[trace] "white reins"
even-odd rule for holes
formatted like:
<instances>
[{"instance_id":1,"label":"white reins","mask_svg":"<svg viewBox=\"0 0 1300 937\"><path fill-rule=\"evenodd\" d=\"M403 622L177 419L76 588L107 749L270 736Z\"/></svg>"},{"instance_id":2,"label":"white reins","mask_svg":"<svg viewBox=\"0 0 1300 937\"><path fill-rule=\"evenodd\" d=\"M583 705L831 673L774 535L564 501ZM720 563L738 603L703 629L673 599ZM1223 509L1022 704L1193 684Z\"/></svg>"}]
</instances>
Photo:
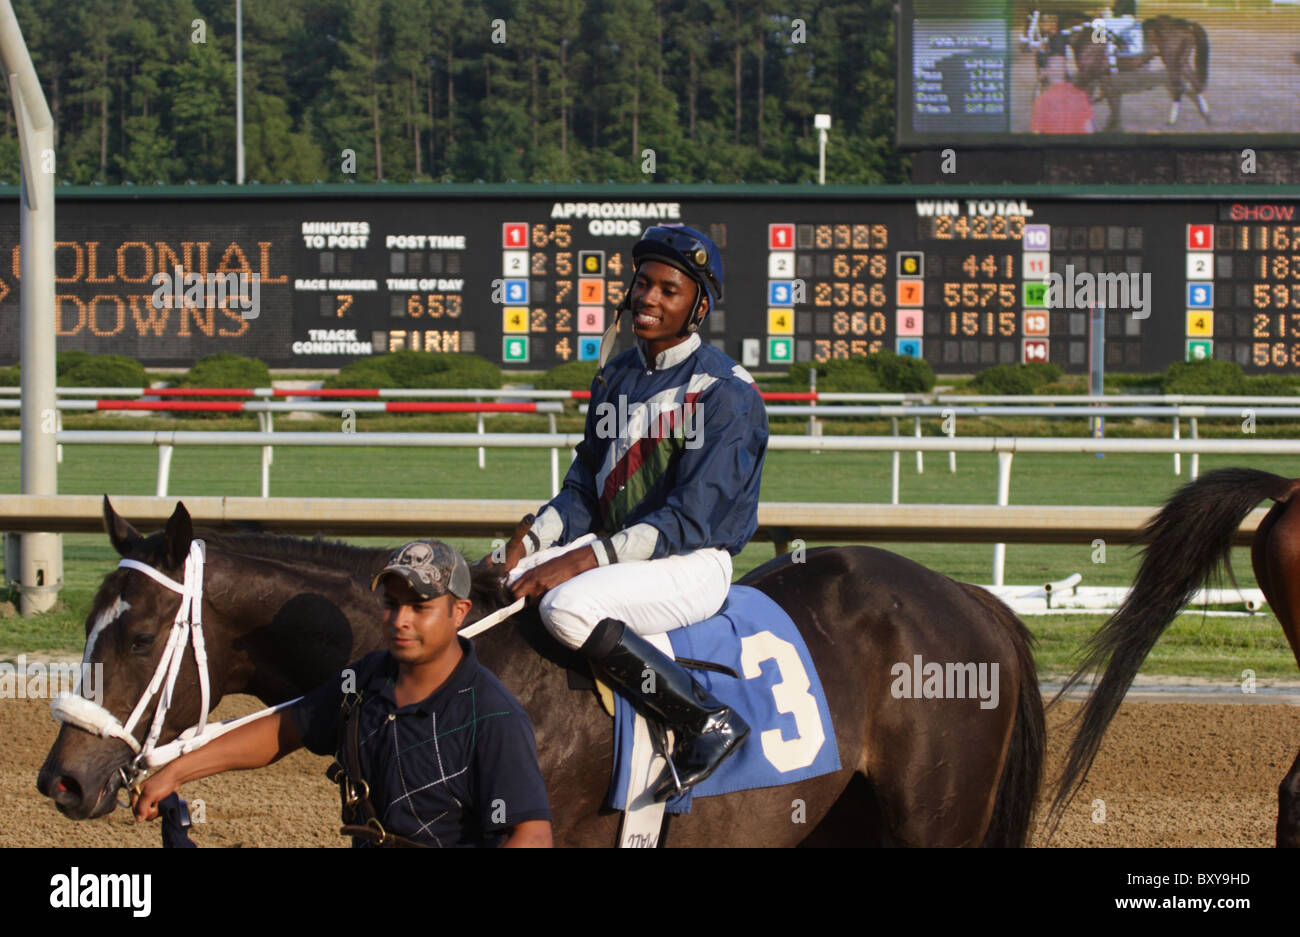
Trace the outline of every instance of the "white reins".
<instances>
[{"instance_id":1,"label":"white reins","mask_svg":"<svg viewBox=\"0 0 1300 937\"><path fill-rule=\"evenodd\" d=\"M75 726L103 738L118 738L129 746L136 756L122 775L127 787L133 787L149 772L248 722L279 711L299 701L302 696L239 718L208 726L210 687L207 656L202 629L202 610L205 542L193 539L185 563L183 583L179 583L146 564L132 559L122 559L118 566L140 571L182 597L168 639L152 678L126 723L121 723L107 709L82 695L79 682L73 694L62 693L51 702L52 715L57 721ZM178 676L188 638L193 647L200 687L200 714L198 724L182 732L175 741L157 746ZM457 632L468 639L485 631L521 609L525 602L523 598ZM134 731L149 703L161 691L159 703L143 747L135 738ZM83 661L89 657L95 637L93 631L83 655Z\"/></svg>"}]
</instances>

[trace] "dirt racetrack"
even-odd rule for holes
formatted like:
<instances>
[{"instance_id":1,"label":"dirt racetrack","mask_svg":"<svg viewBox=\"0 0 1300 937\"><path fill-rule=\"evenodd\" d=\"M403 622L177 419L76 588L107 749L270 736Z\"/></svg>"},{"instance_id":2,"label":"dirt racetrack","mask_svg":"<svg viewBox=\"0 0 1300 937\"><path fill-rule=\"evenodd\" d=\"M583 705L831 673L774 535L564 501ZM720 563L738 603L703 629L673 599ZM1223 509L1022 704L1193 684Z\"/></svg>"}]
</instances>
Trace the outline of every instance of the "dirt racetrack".
<instances>
[{"instance_id":1,"label":"dirt racetrack","mask_svg":"<svg viewBox=\"0 0 1300 937\"><path fill-rule=\"evenodd\" d=\"M1273 846L1277 786L1293 760L1300 741L1300 707L1278 704L1247 704L1142 702L1125 704L1108 733L1093 771L1051 846ZM196 810L202 800L205 822L195 824L193 838L200 847L345 846L339 835L337 790L324 778L325 760L301 751L266 769L207 779L187 786L182 793ZM57 732L45 701L0 700L0 847L47 846L159 846L157 824L137 826L121 808L103 819L78 823L65 819L35 789L36 774ZM1048 778L1055 778L1068 735L1060 729L1063 719L1077 711L1078 703L1068 702L1048 715ZM224 700L216 715L226 718L254 710L258 701L244 696ZM1040 827L1034 844L1042 846L1045 835ZM1104 823L1101 816L1097 801L1104 801Z\"/></svg>"}]
</instances>

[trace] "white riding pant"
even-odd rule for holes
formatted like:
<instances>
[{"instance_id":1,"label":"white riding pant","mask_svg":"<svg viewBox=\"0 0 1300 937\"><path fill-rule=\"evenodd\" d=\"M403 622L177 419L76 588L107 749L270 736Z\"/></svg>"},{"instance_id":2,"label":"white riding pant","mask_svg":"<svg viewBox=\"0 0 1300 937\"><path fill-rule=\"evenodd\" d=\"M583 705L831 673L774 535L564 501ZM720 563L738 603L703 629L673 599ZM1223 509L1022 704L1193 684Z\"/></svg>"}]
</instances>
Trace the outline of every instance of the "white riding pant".
<instances>
[{"instance_id":1,"label":"white riding pant","mask_svg":"<svg viewBox=\"0 0 1300 937\"><path fill-rule=\"evenodd\" d=\"M539 612L549 631L562 643L571 648L579 649L603 618L618 619L640 635L658 634L705 620L720 610L729 589L733 570L731 555L723 549L701 549L688 554L595 567L574 577L547 592L540 601ZM571 550L585 547L597 538L587 534L569 544L545 549L521 560L507 578L512 584L523 572Z\"/></svg>"}]
</instances>

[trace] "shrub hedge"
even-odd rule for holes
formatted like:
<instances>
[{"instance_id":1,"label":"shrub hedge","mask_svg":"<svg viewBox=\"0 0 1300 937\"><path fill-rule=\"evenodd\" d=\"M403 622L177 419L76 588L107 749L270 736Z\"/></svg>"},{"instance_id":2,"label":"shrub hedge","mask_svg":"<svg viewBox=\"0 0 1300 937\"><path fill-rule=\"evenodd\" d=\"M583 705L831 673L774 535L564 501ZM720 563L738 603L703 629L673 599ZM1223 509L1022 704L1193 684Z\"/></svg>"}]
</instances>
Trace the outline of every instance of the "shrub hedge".
<instances>
[{"instance_id":1,"label":"shrub hedge","mask_svg":"<svg viewBox=\"0 0 1300 937\"><path fill-rule=\"evenodd\" d=\"M183 375L173 382L173 386L184 387L247 388L271 386L270 371L262 361L230 353L217 353L199 360ZM224 399L216 397L208 399ZM241 399L235 397L225 399Z\"/></svg>"},{"instance_id":2,"label":"shrub hedge","mask_svg":"<svg viewBox=\"0 0 1300 937\"><path fill-rule=\"evenodd\" d=\"M593 382L598 369L598 363L594 361L570 361L552 368L536 380L535 385L536 389L555 390L588 390Z\"/></svg>"},{"instance_id":3,"label":"shrub hedge","mask_svg":"<svg viewBox=\"0 0 1300 937\"><path fill-rule=\"evenodd\" d=\"M834 392L902 392L907 393L928 391L934 386L935 378L931 366L925 360L888 351L882 351L871 355L831 360L819 363L802 362L790 365L787 379L796 386L808 387L811 368L817 368L817 386L819 391Z\"/></svg>"},{"instance_id":4,"label":"shrub hedge","mask_svg":"<svg viewBox=\"0 0 1300 937\"><path fill-rule=\"evenodd\" d=\"M82 351L56 352L56 381L59 386L74 387L147 387L149 382L144 367L137 360L121 355L96 355ZM0 368L0 386L21 386L20 366Z\"/></svg>"},{"instance_id":5,"label":"shrub hedge","mask_svg":"<svg viewBox=\"0 0 1300 937\"><path fill-rule=\"evenodd\" d=\"M324 382L326 388L498 388L503 384L500 369L485 358L470 354L426 352L403 350L358 360L344 367L335 375Z\"/></svg>"},{"instance_id":6,"label":"shrub hedge","mask_svg":"<svg viewBox=\"0 0 1300 937\"><path fill-rule=\"evenodd\" d=\"M1208 359L1194 362L1175 362L1167 368L1162 385L1162 394L1206 395L1210 394L1229 395L1242 395L1247 393L1247 382L1240 366L1232 362Z\"/></svg>"},{"instance_id":7,"label":"shrub hedge","mask_svg":"<svg viewBox=\"0 0 1300 937\"><path fill-rule=\"evenodd\" d=\"M1005 364L990 367L976 374L970 386L982 394L997 395L1031 395L1048 382L1049 372L1045 372L1041 365ZM1061 369L1057 368L1058 376Z\"/></svg>"},{"instance_id":8,"label":"shrub hedge","mask_svg":"<svg viewBox=\"0 0 1300 937\"><path fill-rule=\"evenodd\" d=\"M58 385L69 387L148 387L149 380L143 365L134 359L120 355L86 355L68 362L65 370L61 361L56 367Z\"/></svg>"}]
</instances>

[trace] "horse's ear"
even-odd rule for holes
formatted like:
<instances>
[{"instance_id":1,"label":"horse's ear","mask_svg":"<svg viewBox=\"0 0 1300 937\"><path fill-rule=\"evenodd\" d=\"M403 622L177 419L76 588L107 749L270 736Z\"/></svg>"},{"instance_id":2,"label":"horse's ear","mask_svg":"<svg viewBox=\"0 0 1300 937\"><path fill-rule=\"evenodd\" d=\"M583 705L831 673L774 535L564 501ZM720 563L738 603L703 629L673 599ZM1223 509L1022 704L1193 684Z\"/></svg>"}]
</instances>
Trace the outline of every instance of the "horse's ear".
<instances>
[{"instance_id":1,"label":"horse's ear","mask_svg":"<svg viewBox=\"0 0 1300 937\"><path fill-rule=\"evenodd\" d=\"M106 493L103 499L103 518L106 531L112 545L120 556L125 556L135 548L143 538L132 526L131 524L115 512Z\"/></svg>"},{"instance_id":2,"label":"horse's ear","mask_svg":"<svg viewBox=\"0 0 1300 937\"><path fill-rule=\"evenodd\" d=\"M193 534L191 518L182 502L178 502L174 511L167 523L165 531L165 540L166 558L169 568L175 568L183 565L189 552Z\"/></svg>"}]
</instances>

